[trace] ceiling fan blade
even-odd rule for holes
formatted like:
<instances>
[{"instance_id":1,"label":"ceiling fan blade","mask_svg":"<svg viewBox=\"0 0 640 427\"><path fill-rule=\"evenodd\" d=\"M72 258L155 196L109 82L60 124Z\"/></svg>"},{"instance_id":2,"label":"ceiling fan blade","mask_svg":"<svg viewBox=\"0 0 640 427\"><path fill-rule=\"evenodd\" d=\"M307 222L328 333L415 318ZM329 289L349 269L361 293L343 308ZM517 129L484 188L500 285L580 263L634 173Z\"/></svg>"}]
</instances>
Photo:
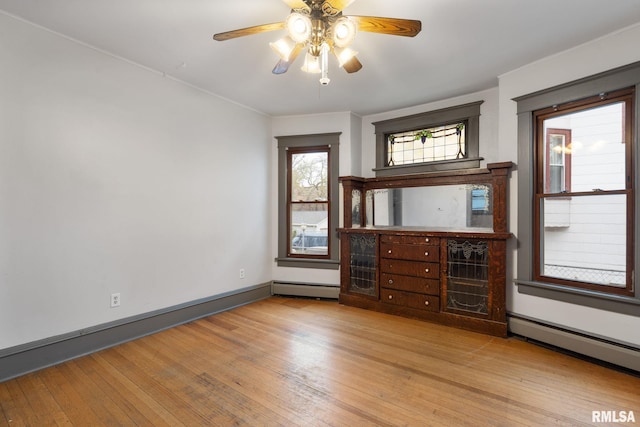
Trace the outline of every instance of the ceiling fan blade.
<instances>
[{"instance_id":1,"label":"ceiling fan blade","mask_svg":"<svg viewBox=\"0 0 640 427\"><path fill-rule=\"evenodd\" d=\"M296 59L299 55L303 48L304 44L297 44L292 52L288 61L283 61L285 60L280 59L272 71L273 74L283 74L287 72L290 66Z\"/></svg>"},{"instance_id":2,"label":"ceiling fan blade","mask_svg":"<svg viewBox=\"0 0 640 427\"><path fill-rule=\"evenodd\" d=\"M333 9L337 9L339 11L341 11L355 1L356 0L325 0L322 6L323 11L326 7Z\"/></svg>"},{"instance_id":3,"label":"ceiling fan blade","mask_svg":"<svg viewBox=\"0 0 640 427\"><path fill-rule=\"evenodd\" d=\"M283 74L287 72L289 67L291 63L289 61L285 61L281 59L276 63L276 64L272 71L273 74Z\"/></svg>"},{"instance_id":4,"label":"ceiling fan blade","mask_svg":"<svg viewBox=\"0 0 640 427\"><path fill-rule=\"evenodd\" d=\"M223 41L234 38L257 34L265 32L283 29L285 28L285 23L283 22L276 23L266 24L239 29L215 34L212 39L219 41Z\"/></svg>"},{"instance_id":5,"label":"ceiling fan blade","mask_svg":"<svg viewBox=\"0 0 640 427\"><path fill-rule=\"evenodd\" d=\"M343 69L349 73L353 73L359 71L362 67L362 65L355 55L353 58L348 61L344 64L343 65Z\"/></svg>"},{"instance_id":6,"label":"ceiling fan blade","mask_svg":"<svg viewBox=\"0 0 640 427\"><path fill-rule=\"evenodd\" d=\"M359 31L370 32L401 36L412 37L416 36L421 30L421 21L417 20L413 20L381 17L365 16L351 16L350 14L349 18L357 22Z\"/></svg>"},{"instance_id":7,"label":"ceiling fan blade","mask_svg":"<svg viewBox=\"0 0 640 427\"><path fill-rule=\"evenodd\" d=\"M291 9L297 9L310 10L310 7L302 0L283 0L283 2L287 4Z\"/></svg>"}]
</instances>

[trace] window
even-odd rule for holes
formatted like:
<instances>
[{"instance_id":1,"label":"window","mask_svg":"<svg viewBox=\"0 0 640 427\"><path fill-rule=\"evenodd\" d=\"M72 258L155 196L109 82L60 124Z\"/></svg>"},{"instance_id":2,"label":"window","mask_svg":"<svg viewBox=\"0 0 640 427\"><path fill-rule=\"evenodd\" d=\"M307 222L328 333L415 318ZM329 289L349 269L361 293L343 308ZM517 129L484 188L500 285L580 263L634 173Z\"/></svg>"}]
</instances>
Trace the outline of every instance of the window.
<instances>
[{"instance_id":1,"label":"window","mask_svg":"<svg viewBox=\"0 0 640 427\"><path fill-rule=\"evenodd\" d=\"M309 257L328 258L329 254L328 239L329 215L329 183L328 179L329 161L329 146L289 149L287 153L287 159L289 175L287 196L288 228L288 235L287 242L289 246L287 252L287 257Z\"/></svg>"},{"instance_id":2,"label":"window","mask_svg":"<svg viewBox=\"0 0 640 427\"><path fill-rule=\"evenodd\" d=\"M376 166L375 171L377 176L388 176L479 167L481 158L479 156L479 130L480 102L468 104L374 123L376 136Z\"/></svg>"},{"instance_id":3,"label":"window","mask_svg":"<svg viewBox=\"0 0 640 427\"><path fill-rule=\"evenodd\" d=\"M545 144L546 155L545 160L545 191L549 193L571 192L571 152L572 148L571 137L571 129L558 129L545 127L545 133L546 137Z\"/></svg>"},{"instance_id":4,"label":"window","mask_svg":"<svg viewBox=\"0 0 640 427\"><path fill-rule=\"evenodd\" d=\"M468 198L469 200L467 204L469 207L467 214L467 227L474 228L484 228L493 229L493 225L492 186L481 184L469 185L468 194Z\"/></svg>"},{"instance_id":5,"label":"window","mask_svg":"<svg viewBox=\"0 0 640 427\"><path fill-rule=\"evenodd\" d=\"M277 137L278 142L279 170L278 256L277 261L279 266L291 266L307 268L338 268L338 241L336 231L338 224L338 155L339 133L331 134L306 135Z\"/></svg>"},{"instance_id":6,"label":"window","mask_svg":"<svg viewBox=\"0 0 640 427\"><path fill-rule=\"evenodd\" d=\"M637 134L638 86L640 82L640 63L635 63L553 88L516 98L518 114L518 261L516 283L521 293L627 314L635 315L640 304L640 292L633 282L638 261L639 230L636 226L639 200L636 196Z\"/></svg>"},{"instance_id":7,"label":"window","mask_svg":"<svg viewBox=\"0 0 640 427\"><path fill-rule=\"evenodd\" d=\"M446 125L414 131L390 134L387 139L385 167L409 164L415 164L448 160L462 159L466 158L466 138L465 121Z\"/></svg>"},{"instance_id":8,"label":"window","mask_svg":"<svg viewBox=\"0 0 640 427\"><path fill-rule=\"evenodd\" d=\"M634 89L627 89L541 110L534 112L536 126L535 149L536 185L534 206L535 228L535 280L619 294L631 294L633 264L628 264L633 258L633 237L628 235L628 231L633 229L632 141L628 138L632 134L624 129L632 123Z\"/></svg>"}]
</instances>

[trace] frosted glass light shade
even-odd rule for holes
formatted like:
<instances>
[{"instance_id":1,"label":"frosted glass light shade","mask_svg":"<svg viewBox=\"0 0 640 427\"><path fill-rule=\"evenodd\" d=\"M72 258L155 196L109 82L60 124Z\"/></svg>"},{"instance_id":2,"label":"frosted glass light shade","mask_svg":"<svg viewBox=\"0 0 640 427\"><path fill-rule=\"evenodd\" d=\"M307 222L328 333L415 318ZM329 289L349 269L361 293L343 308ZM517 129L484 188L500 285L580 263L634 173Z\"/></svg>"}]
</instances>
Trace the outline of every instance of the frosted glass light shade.
<instances>
[{"instance_id":1,"label":"frosted glass light shade","mask_svg":"<svg viewBox=\"0 0 640 427\"><path fill-rule=\"evenodd\" d=\"M340 47L345 47L352 43L355 38L356 34L356 23L347 17L343 16L335 21L333 28L333 41L335 46Z\"/></svg>"},{"instance_id":2,"label":"frosted glass light shade","mask_svg":"<svg viewBox=\"0 0 640 427\"><path fill-rule=\"evenodd\" d=\"M321 72L320 58L309 53L308 52L305 56L304 64L301 68L304 72L316 74Z\"/></svg>"},{"instance_id":3,"label":"frosted glass light shade","mask_svg":"<svg viewBox=\"0 0 640 427\"><path fill-rule=\"evenodd\" d=\"M270 46L278 55L283 61L289 61L291 54L295 48L296 44L290 37L285 37L269 44Z\"/></svg>"},{"instance_id":4,"label":"frosted glass light shade","mask_svg":"<svg viewBox=\"0 0 640 427\"><path fill-rule=\"evenodd\" d=\"M301 43L306 42L310 38L312 30L312 24L311 20L309 16L294 12L290 14L287 18L286 23L286 27L290 38L297 43Z\"/></svg>"},{"instance_id":5,"label":"frosted glass light shade","mask_svg":"<svg viewBox=\"0 0 640 427\"><path fill-rule=\"evenodd\" d=\"M352 49L347 47L348 48L334 48L334 53L339 63L340 68L341 67L346 63L356 56L358 52L357 52Z\"/></svg>"}]
</instances>

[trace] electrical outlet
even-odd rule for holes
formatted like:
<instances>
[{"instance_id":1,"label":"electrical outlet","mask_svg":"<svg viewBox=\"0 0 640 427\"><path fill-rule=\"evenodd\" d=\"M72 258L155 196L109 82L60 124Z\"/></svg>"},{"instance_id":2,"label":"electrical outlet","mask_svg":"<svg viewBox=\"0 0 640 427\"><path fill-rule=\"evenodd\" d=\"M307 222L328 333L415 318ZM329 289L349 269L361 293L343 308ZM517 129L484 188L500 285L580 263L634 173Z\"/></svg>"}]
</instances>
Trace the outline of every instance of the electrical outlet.
<instances>
[{"instance_id":1,"label":"electrical outlet","mask_svg":"<svg viewBox=\"0 0 640 427\"><path fill-rule=\"evenodd\" d=\"M112 308L119 307L121 303L121 300L120 293L113 293L112 295L111 293L110 306Z\"/></svg>"},{"instance_id":2,"label":"electrical outlet","mask_svg":"<svg viewBox=\"0 0 640 427\"><path fill-rule=\"evenodd\" d=\"M242 267L239 271L239 277L240 279L244 279L245 277L245 269L243 268Z\"/></svg>"}]
</instances>

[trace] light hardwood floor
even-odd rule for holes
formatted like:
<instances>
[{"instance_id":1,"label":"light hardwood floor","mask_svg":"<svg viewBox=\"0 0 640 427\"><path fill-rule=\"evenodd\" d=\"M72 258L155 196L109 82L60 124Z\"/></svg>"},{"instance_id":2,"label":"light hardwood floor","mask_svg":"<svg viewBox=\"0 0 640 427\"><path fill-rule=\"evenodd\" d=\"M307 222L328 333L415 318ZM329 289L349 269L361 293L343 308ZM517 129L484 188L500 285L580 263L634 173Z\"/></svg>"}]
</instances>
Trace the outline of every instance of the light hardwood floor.
<instances>
[{"instance_id":1,"label":"light hardwood floor","mask_svg":"<svg viewBox=\"0 0 640 427\"><path fill-rule=\"evenodd\" d=\"M275 297L193 322L0 384L0 425L20 426L69 425L81 426L110 425L188 426L209 425L394 426L398 425L499 426L591 425L593 410L632 411L640 425L640 377L607 368L513 338L502 339L428 323L342 306L336 302Z\"/></svg>"}]
</instances>

